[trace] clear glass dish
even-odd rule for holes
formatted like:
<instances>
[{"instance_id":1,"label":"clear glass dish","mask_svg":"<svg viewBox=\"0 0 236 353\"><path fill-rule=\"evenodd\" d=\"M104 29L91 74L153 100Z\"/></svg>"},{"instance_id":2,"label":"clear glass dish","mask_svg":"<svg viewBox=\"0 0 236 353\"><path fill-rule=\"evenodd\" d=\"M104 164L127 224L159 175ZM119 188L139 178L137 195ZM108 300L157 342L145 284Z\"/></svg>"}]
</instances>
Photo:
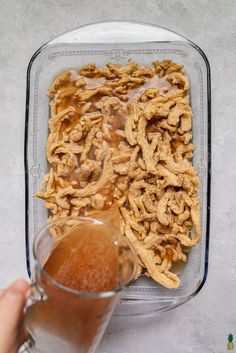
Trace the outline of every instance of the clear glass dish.
<instances>
[{"instance_id":1,"label":"clear glass dish","mask_svg":"<svg viewBox=\"0 0 236 353\"><path fill-rule=\"evenodd\" d=\"M94 62L99 65L104 65L109 61L125 65L130 58L142 64L150 64L153 60L171 59L176 62L183 64L190 81L190 88L191 104L194 116L193 121L193 142L196 146L193 162L200 178L201 220L202 238L189 254L188 263L179 271L181 286L177 289L167 289L159 285L149 278L143 277L131 284L124 294L117 310L117 315L123 315L134 316L138 315L147 316L155 315L180 305L192 298L197 294L204 284L207 275L210 210L210 115L211 111L210 72L208 60L200 48L190 41L169 30L152 25L135 22L114 21L97 23L77 28L59 36L44 45L34 54L29 63L27 74L25 137L25 170L26 192L25 198L26 204L26 248L27 268L30 276L32 263L32 247L34 236L46 222L49 213L43 206L43 201L33 197L34 193L39 190L44 174L48 171L45 149L48 133L49 104L46 93L54 76L59 72L67 68L77 68L87 63Z\"/></svg>"}]
</instances>

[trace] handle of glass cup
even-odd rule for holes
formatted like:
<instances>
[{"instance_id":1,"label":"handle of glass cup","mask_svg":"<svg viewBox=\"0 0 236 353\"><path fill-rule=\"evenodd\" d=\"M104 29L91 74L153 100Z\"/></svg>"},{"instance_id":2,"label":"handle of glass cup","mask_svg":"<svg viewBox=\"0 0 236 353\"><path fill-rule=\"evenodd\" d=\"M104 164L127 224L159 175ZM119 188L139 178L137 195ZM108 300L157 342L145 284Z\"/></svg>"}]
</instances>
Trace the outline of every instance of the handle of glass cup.
<instances>
[{"instance_id":1,"label":"handle of glass cup","mask_svg":"<svg viewBox=\"0 0 236 353\"><path fill-rule=\"evenodd\" d=\"M28 300L27 301L25 311L29 307L37 302L46 300L47 298L47 296L44 290L39 284L35 282L36 283L32 283L31 288L31 294Z\"/></svg>"},{"instance_id":2,"label":"handle of glass cup","mask_svg":"<svg viewBox=\"0 0 236 353\"><path fill-rule=\"evenodd\" d=\"M46 300L47 298L47 296L44 290L39 284L35 282L36 283L32 283L31 288L31 294L26 303L25 309L25 313L29 307L40 301ZM35 344L34 338L32 336L28 330L27 333L27 337L26 341L22 344L18 352L19 353L30 353Z\"/></svg>"},{"instance_id":3,"label":"handle of glass cup","mask_svg":"<svg viewBox=\"0 0 236 353\"><path fill-rule=\"evenodd\" d=\"M35 346L35 342L32 336L28 333L28 336L27 340L23 343L18 351L18 353L31 353L31 349Z\"/></svg>"}]
</instances>

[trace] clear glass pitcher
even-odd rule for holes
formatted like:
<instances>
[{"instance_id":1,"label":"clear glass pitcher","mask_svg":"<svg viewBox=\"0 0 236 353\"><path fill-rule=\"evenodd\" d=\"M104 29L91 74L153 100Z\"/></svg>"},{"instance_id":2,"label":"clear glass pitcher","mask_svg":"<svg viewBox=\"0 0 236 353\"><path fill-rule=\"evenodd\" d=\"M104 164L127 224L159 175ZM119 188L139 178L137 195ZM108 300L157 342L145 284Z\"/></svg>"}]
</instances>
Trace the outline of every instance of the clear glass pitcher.
<instances>
[{"instance_id":1,"label":"clear glass pitcher","mask_svg":"<svg viewBox=\"0 0 236 353\"><path fill-rule=\"evenodd\" d=\"M43 267L59 238L65 236L72 227L83 227L87 225L97 227L105 222L104 220L85 217L78 217L76 218L62 218L45 226L39 233L35 239L33 249L35 265L35 271L33 275L33 283L32 295L27 305L25 321L27 331L30 338L21 348L20 352L24 351L46 353L52 352L61 353L71 353L76 352L81 353L94 352L101 339L105 329L114 310L119 300L119 295L126 285L135 277L137 261L136 255L130 243L125 237L121 236L118 228L114 222L110 221L106 225L112 240L117 248L118 260L118 286L115 290L97 293L91 292L81 292L64 286L58 282L47 273Z\"/></svg>"}]
</instances>

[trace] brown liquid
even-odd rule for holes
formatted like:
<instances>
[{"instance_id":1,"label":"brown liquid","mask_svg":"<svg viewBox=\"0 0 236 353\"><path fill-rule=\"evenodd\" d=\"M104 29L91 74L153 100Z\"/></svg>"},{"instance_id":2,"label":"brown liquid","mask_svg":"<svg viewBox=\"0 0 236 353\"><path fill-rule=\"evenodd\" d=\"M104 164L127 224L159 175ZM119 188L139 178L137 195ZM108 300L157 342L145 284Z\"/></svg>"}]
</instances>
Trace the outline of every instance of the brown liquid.
<instances>
[{"instance_id":1,"label":"brown liquid","mask_svg":"<svg viewBox=\"0 0 236 353\"><path fill-rule=\"evenodd\" d=\"M84 77L86 84L86 86L88 89L95 88L102 86L106 81L107 80L103 77L99 77L93 78L86 77L85 79Z\"/></svg>"},{"instance_id":2,"label":"brown liquid","mask_svg":"<svg viewBox=\"0 0 236 353\"><path fill-rule=\"evenodd\" d=\"M117 110L111 107L110 115L107 123L107 127L109 132L110 138L108 145L113 148L118 148L119 144L122 143L127 144L126 138L121 135L125 133L124 132L128 111L128 106L133 100L137 100L148 88L157 88L161 90L163 95L164 95L176 89L177 87L170 84L165 77L161 78L155 74L152 78L147 78L145 83L135 88L129 88L127 94L127 101L120 102L123 108L122 110ZM62 98L60 103L63 109L71 105L77 110L69 120L66 119L62 122L60 130L60 139L63 132L69 127L73 130L80 120L81 115L84 115L80 112L81 108L81 103L75 96L71 95L71 96ZM72 70L72 74L69 82L67 85L72 88L75 87L75 80L82 77L86 83L86 88L79 88L79 90L88 89L94 89L99 87L106 86L106 82L112 82L118 80L109 80L104 77L97 77L92 75L89 77L80 76L77 72ZM106 187L99 192L104 198L104 210L108 209L114 203L114 191L118 183L118 179L109 183L108 183ZM78 166L67 175L62 177L76 188L80 188L79 175L80 160L78 158ZM88 99L91 104L90 109L86 112L86 116L90 113L98 113L99 111L95 104L110 97L99 93ZM152 121L147 127L147 132L155 133L159 129ZM86 157L91 160L96 160L93 146L92 145ZM90 213L92 206L87 206L80 210L80 215L85 215ZM86 140L82 139L77 144L83 146ZM122 183L123 176L120 176L119 182ZM166 92L162 89L166 88Z\"/></svg>"},{"instance_id":3,"label":"brown liquid","mask_svg":"<svg viewBox=\"0 0 236 353\"><path fill-rule=\"evenodd\" d=\"M36 346L40 351L61 353L86 352L93 346L102 334L109 318L118 299L118 295L106 298L96 297L91 297L84 295L74 294L55 285L51 281L48 277L42 274L38 281L44 290L47 296L45 301L38 302L27 310L26 319L26 324L36 341ZM80 227L71 231L61 239L55 247L44 265L44 269L47 273L61 284L72 289L89 292L100 292L114 290L118 287L118 252L116 247L111 240L111 232L115 233L113 227L109 226L94 224L88 225L80 225Z\"/></svg>"},{"instance_id":4,"label":"brown liquid","mask_svg":"<svg viewBox=\"0 0 236 353\"><path fill-rule=\"evenodd\" d=\"M161 89L165 88L167 90L166 93L161 93L164 95L172 91L177 89L177 87L170 84L164 77L160 78L155 74L152 78L147 78L145 83L136 88L129 88L127 94L128 99L126 102L122 102L122 104L127 111L128 105L132 100L137 99L144 93L146 89L151 88L157 88ZM117 147L120 142L126 140L120 136L116 133L117 129L124 130L125 122L128 116L124 113L122 114L113 110L112 111L109 124L109 129L111 137L110 145L113 147ZM80 115L79 111L80 103L75 97L74 99L72 95L62 98L60 104L63 108L62 110L69 106L73 106L77 112L75 115L74 119L64 120L61 127L60 132L64 131L69 125L72 129L79 121ZM71 79L67 85L70 87L74 87L75 81L73 77L77 78L83 77L86 83L86 89L93 89L104 86L107 81L104 77L85 77L79 75L74 72ZM105 96L102 94L97 94L90 99L91 106L86 114L98 112L96 105L101 99L109 98L109 96ZM111 82L115 80L109 80Z\"/></svg>"},{"instance_id":5,"label":"brown liquid","mask_svg":"<svg viewBox=\"0 0 236 353\"><path fill-rule=\"evenodd\" d=\"M114 290L118 287L118 256L116 247L107 233L108 229L104 224L98 225L81 225L61 239L52 252L45 264L44 269L47 273L61 284L69 288L85 292L102 292Z\"/></svg>"},{"instance_id":6,"label":"brown liquid","mask_svg":"<svg viewBox=\"0 0 236 353\"><path fill-rule=\"evenodd\" d=\"M166 88L168 91L169 92L176 88L172 86L165 78L160 78L156 75L152 77L147 79L146 83L145 83L137 88L130 89L127 94L128 98L128 103L129 103L134 99L139 99L140 96L144 93L146 89L151 88L157 88L161 89Z\"/></svg>"}]
</instances>

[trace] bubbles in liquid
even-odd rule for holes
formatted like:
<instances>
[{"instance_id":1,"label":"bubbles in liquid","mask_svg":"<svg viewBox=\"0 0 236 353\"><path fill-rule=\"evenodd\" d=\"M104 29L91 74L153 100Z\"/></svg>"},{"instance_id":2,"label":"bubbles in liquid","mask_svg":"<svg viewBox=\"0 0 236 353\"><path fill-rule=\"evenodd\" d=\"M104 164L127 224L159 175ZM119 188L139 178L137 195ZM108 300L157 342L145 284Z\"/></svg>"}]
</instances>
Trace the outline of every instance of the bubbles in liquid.
<instances>
[{"instance_id":1,"label":"bubbles in liquid","mask_svg":"<svg viewBox=\"0 0 236 353\"><path fill-rule=\"evenodd\" d=\"M104 224L95 224L89 223L80 225L68 232L55 246L44 266L44 269L47 273L61 284L69 288L85 292L102 292L114 290L118 287L118 253L117 248L112 240L111 232L112 228Z\"/></svg>"}]
</instances>

